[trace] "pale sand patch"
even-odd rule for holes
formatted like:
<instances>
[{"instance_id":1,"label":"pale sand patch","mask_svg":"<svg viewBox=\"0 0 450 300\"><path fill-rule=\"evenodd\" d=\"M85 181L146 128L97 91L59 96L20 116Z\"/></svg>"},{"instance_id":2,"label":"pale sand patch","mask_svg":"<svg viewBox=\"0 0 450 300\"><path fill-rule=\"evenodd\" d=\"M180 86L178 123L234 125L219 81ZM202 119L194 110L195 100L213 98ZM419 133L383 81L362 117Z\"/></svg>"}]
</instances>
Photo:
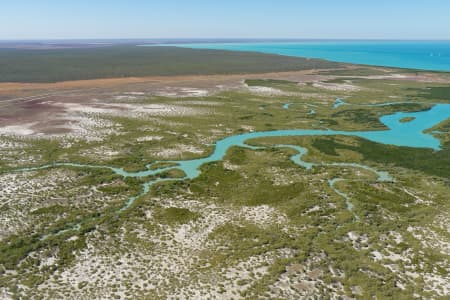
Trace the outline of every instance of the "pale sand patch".
<instances>
[{"instance_id":1,"label":"pale sand patch","mask_svg":"<svg viewBox=\"0 0 450 300\"><path fill-rule=\"evenodd\" d=\"M32 211L41 208L57 204L61 204L65 205L70 202L70 205L82 205L98 203L100 207L108 205L111 198L100 191L94 189L90 186L77 187L76 183L78 179L77 172L60 169L51 169L41 174L37 172L13 173L0 175L0 240L12 234L18 234L25 230L31 229L40 222L35 222L36 216L32 215ZM60 188L64 185L64 189Z\"/></svg>"},{"instance_id":2,"label":"pale sand patch","mask_svg":"<svg viewBox=\"0 0 450 300\"><path fill-rule=\"evenodd\" d=\"M305 212L305 214L307 214L319 211L321 210L321 207L318 205L316 205L312 207Z\"/></svg>"},{"instance_id":3,"label":"pale sand patch","mask_svg":"<svg viewBox=\"0 0 450 300\"><path fill-rule=\"evenodd\" d=\"M31 128L37 123L25 123L27 124L17 125L12 125L8 126L0 127L0 135L17 136L27 136L32 135L36 132Z\"/></svg>"},{"instance_id":4,"label":"pale sand patch","mask_svg":"<svg viewBox=\"0 0 450 300\"><path fill-rule=\"evenodd\" d=\"M234 171L239 169L241 167L238 165L232 164L229 160L225 160L224 159L223 164L224 169Z\"/></svg>"},{"instance_id":5,"label":"pale sand patch","mask_svg":"<svg viewBox=\"0 0 450 300\"><path fill-rule=\"evenodd\" d=\"M5 287L1 287L0 290L0 299L9 300L15 299L13 297L13 294L9 292L7 288Z\"/></svg>"},{"instance_id":6,"label":"pale sand patch","mask_svg":"<svg viewBox=\"0 0 450 300\"><path fill-rule=\"evenodd\" d=\"M421 73L416 74L410 73L406 73L408 74L392 74L382 75L360 76L353 76L351 77L359 78L375 80L383 80L387 79L394 80L406 80L419 82L436 83L448 83L448 77L442 76L438 75L440 74L436 74L428 73L429 74Z\"/></svg>"},{"instance_id":7,"label":"pale sand patch","mask_svg":"<svg viewBox=\"0 0 450 300\"><path fill-rule=\"evenodd\" d=\"M401 254L393 253L393 252L386 249L384 249L385 254L377 250L371 252L373 260L376 261L388 260L394 262L400 261L411 264L410 254L406 251L403 251L405 252Z\"/></svg>"},{"instance_id":8,"label":"pale sand patch","mask_svg":"<svg viewBox=\"0 0 450 300\"><path fill-rule=\"evenodd\" d=\"M0 140L0 150L3 151L7 150L11 150L18 151L16 150L21 149L26 145L23 143L16 142L4 140Z\"/></svg>"},{"instance_id":9,"label":"pale sand patch","mask_svg":"<svg viewBox=\"0 0 450 300\"><path fill-rule=\"evenodd\" d=\"M434 221L434 224L443 230L448 231L446 232L450 233L450 222L447 221L450 219L450 213L442 213L442 214L437 216Z\"/></svg>"},{"instance_id":10,"label":"pale sand patch","mask_svg":"<svg viewBox=\"0 0 450 300\"><path fill-rule=\"evenodd\" d=\"M190 249L194 249L198 250L203 249L208 241L208 236L216 229L221 226L225 224L229 221L233 214L234 213L229 212L224 214L219 212L217 208L213 205L205 208L209 213L204 215L201 219L196 222L191 222L187 224L183 224L174 230L168 229L169 232L173 232L174 239L180 246L185 247Z\"/></svg>"},{"instance_id":11,"label":"pale sand patch","mask_svg":"<svg viewBox=\"0 0 450 300\"><path fill-rule=\"evenodd\" d=\"M241 128L246 131L250 132L254 132L255 131L255 127L254 126L246 125L241 125Z\"/></svg>"},{"instance_id":12,"label":"pale sand patch","mask_svg":"<svg viewBox=\"0 0 450 300\"><path fill-rule=\"evenodd\" d=\"M223 268L217 273L208 275L221 284L190 281L186 286L182 287L175 292L168 295L166 299L222 299L226 300L230 299L238 299L242 298L241 293L246 291L251 287L253 282L260 280L263 276L267 274L269 269L268 265L272 263L278 258L283 258L292 257L295 253L290 249L280 249L280 250L249 257L235 264ZM248 295L249 298L254 298Z\"/></svg>"},{"instance_id":13,"label":"pale sand patch","mask_svg":"<svg viewBox=\"0 0 450 300\"><path fill-rule=\"evenodd\" d=\"M204 150L199 148L192 145L188 145L181 144L177 145L173 148L165 149L155 153L155 155L160 157L163 158L171 158L179 156L184 153L187 152L197 154L203 154Z\"/></svg>"},{"instance_id":14,"label":"pale sand patch","mask_svg":"<svg viewBox=\"0 0 450 300\"><path fill-rule=\"evenodd\" d=\"M127 92L124 94L132 95L136 95L141 96L147 94L144 92Z\"/></svg>"},{"instance_id":15,"label":"pale sand patch","mask_svg":"<svg viewBox=\"0 0 450 300\"><path fill-rule=\"evenodd\" d=\"M53 103L54 105L61 106L68 112L75 112L101 114L136 117L136 115L165 116L195 115L209 112L203 109L186 107L184 106L160 104L135 104L135 105L127 103L99 103L88 105L84 105L76 103Z\"/></svg>"},{"instance_id":16,"label":"pale sand patch","mask_svg":"<svg viewBox=\"0 0 450 300\"><path fill-rule=\"evenodd\" d=\"M116 151L111 148L107 146L104 145L102 146L91 149L88 149L80 152L79 154L83 156L95 157L96 158L103 159L109 157L111 158L120 154L120 152Z\"/></svg>"},{"instance_id":17,"label":"pale sand patch","mask_svg":"<svg viewBox=\"0 0 450 300\"><path fill-rule=\"evenodd\" d=\"M260 226L268 226L275 223L278 224L282 224L287 223L287 216L281 213L274 208L267 205L261 205L256 207L250 206L252 207L243 207L240 211L239 216L247 221L254 223Z\"/></svg>"},{"instance_id":18,"label":"pale sand patch","mask_svg":"<svg viewBox=\"0 0 450 300\"><path fill-rule=\"evenodd\" d=\"M148 95L144 92L140 92L133 91L129 92L124 92L117 95L113 96L114 99L119 100L129 100L142 99L144 95L145 96Z\"/></svg>"},{"instance_id":19,"label":"pale sand patch","mask_svg":"<svg viewBox=\"0 0 450 300\"><path fill-rule=\"evenodd\" d=\"M450 242L443 236L439 234L435 231L428 228L422 227L416 227L410 226L406 229L409 232L426 248L436 249L445 255L450 255Z\"/></svg>"},{"instance_id":20,"label":"pale sand patch","mask_svg":"<svg viewBox=\"0 0 450 300\"><path fill-rule=\"evenodd\" d=\"M365 76L365 78L372 79L405 79L409 77L408 75L402 74L390 74L388 75L377 75Z\"/></svg>"},{"instance_id":21,"label":"pale sand patch","mask_svg":"<svg viewBox=\"0 0 450 300\"><path fill-rule=\"evenodd\" d=\"M354 92L352 91L357 91L361 90L361 88L357 86L351 84L345 83L333 83L319 82L315 82L314 84L313 82L313 87L320 88L333 91L349 91Z\"/></svg>"},{"instance_id":22,"label":"pale sand patch","mask_svg":"<svg viewBox=\"0 0 450 300\"><path fill-rule=\"evenodd\" d=\"M450 276L450 272L445 276L439 276L434 274L430 274L428 273L424 275L425 286L425 290L428 291L432 291L434 292L438 295L442 297L446 297L446 296L450 295Z\"/></svg>"},{"instance_id":23,"label":"pale sand patch","mask_svg":"<svg viewBox=\"0 0 450 300\"><path fill-rule=\"evenodd\" d=\"M138 99L138 97L131 95L118 95L113 97L115 98L113 99L118 100L134 100Z\"/></svg>"},{"instance_id":24,"label":"pale sand patch","mask_svg":"<svg viewBox=\"0 0 450 300\"><path fill-rule=\"evenodd\" d=\"M137 138L138 143L139 142L156 141L160 141L164 138L160 136L145 136Z\"/></svg>"},{"instance_id":25,"label":"pale sand patch","mask_svg":"<svg viewBox=\"0 0 450 300\"><path fill-rule=\"evenodd\" d=\"M351 242L354 249L359 251L363 249L368 249L368 242L369 240L367 234L361 235L355 232L352 231L347 233L347 237L344 238L344 241L349 241Z\"/></svg>"},{"instance_id":26,"label":"pale sand patch","mask_svg":"<svg viewBox=\"0 0 450 300\"><path fill-rule=\"evenodd\" d=\"M248 89L250 92L258 94L269 95L282 95L283 93L284 92L280 90L275 88L260 86L249 86Z\"/></svg>"},{"instance_id":27,"label":"pale sand patch","mask_svg":"<svg viewBox=\"0 0 450 300\"><path fill-rule=\"evenodd\" d=\"M300 93L292 92L288 92L278 89L270 87L258 86L249 86L245 85L246 89L251 93L263 96L296 96L302 94Z\"/></svg>"},{"instance_id":28,"label":"pale sand patch","mask_svg":"<svg viewBox=\"0 0 450 300\"><path fill-rule=\"evenodd\" d=\"M407 194L415 198L415 204L421 204L432 205L433 203L432 201L424 200L414 193L410 191L405 188L403 188L403 191Z\"/></svg>"},{"instance_id":29,"label":"pale sand patch","mask_svg":"<svg viewBox=\"0 0 450 300\"><path fill-rule=\"evenodd\" d=\"M390 231L389 234L390 236L397 245L403 242L403 236L399 233L395 231Z\"/></svg>"},{"instance_id":30,"label":"pale sand patch","mask_svg":"<svg viewBox=\"0 0 450 300\"><path fill-rule=\"evenodd\" d=\"M142 267L143 261L152 257L143 253L136 254L130 253L129 255L121 257L112 257L100 252L89 242L87 247L78 254L74 265L67 269L56 272L59 278L52 276L37 287L45 296L49 291L56 292L57 298L63 296L59 291L63 290L69 294L71 299L81 299L86 292L79 290L79 284L83 283L89 287L95 287L90 293L88 298L103 299L111 299L114 294L122 296L120 298L125 298L126 287L122 285L116 293L111 292L111 286L116 283L124 282L128 282L133 290L149 290L153 288L151 284L145 289L143 285L145 281L141 278L142 274L136 274L135 268L137 260ZM170 267L175 271L177 264L172 264ZM159 274L154 274L155 278Z\"/></svg>"},{"instance_id":31,"label":"pale sand patch","mask_svg":"<svg viewBox=\"0 0 450 300\"><path fill-rule=\"evenodd\" d=\"M214 89L210 90L197 88L187 87L169 87L165 86L162 90L156 90L152 92L152 94L157 96L172 97L181 97L179 98L188 97L204 97L209 95L213 93L214 92L218 92Z\"/></svg>"},{"instance_id":32,"label":"pale sand patch","mask_svg":"<svg viewBox=\"0 0 450 300\"><path fill-rule=\"evenodd\" d=\"M79 140L80 139L88 141L103 141L106 136L113 134L119 134L122 127L120 125L108 120L102 118L95 114L79 113L74 113L70 114L63 114L55 118L56 120L60 119L66 122L62 125L57 126L57 128L66 130L70 132L59 134L53 134L49 136L68 138Z\"/></svg>"},{"instance_id":33,"label":"pale sand patch","mask_svg":"<svg viewBox=\"0 0 450 300\"><path fill-rule=\"evenodd\" d=\"M107 136L111 134L120 134L121 126L107 119L110 116L117 116L135 118L149 118L149 121L157 121L154 117L177 116L189 116L201 114L210 114L209 108L195 108L178 105L154 104L136 105L125 103L105 103L97 102L87 105L76 103L68 103L47 101L45 105L51 105L60 109L61 111L50 116L46 119L38 122L32 122L21 124L8 125L0 128L0 135L9 136L33 136L56 137L82 139L89 141L102 141ZM192 148L188 151L199 152ZM143 141L148 140L145 137Z\"/></svg>"},{"instance_id":34,"label":"pale sand patch","mask_svg":"<svg viewBox=\"0 0 450 300\"><path fill-rule=\"evenodd\" d=\"M340 282L330 283L325 283L323 279L324 271L319 267L322 260L326 257L324 253L319 253L319 254L311 256L302 264L292 264L286 267L286 272L282 274L277 280L269 286L271 298L290 299L314 299L312 295L319 295L321 290L327 289L327 295L332 299L340 299L343 292L344 288ZM336 277L342 277L345 275L338 270L334 270L330 265L330 272L335 274Z\"/></svg>"},{"instance_id":35,"label":"pale sand patch","mask_svg":"<svg viewBox=\"0 0 450 300\"><path fill-rule=\"evenodd\" d=\"M206 90L194 88L181 88L181 91L187 96L193 96L198 97L202 96L206 96L210 93Z\"/></svg>"}]
</instances>

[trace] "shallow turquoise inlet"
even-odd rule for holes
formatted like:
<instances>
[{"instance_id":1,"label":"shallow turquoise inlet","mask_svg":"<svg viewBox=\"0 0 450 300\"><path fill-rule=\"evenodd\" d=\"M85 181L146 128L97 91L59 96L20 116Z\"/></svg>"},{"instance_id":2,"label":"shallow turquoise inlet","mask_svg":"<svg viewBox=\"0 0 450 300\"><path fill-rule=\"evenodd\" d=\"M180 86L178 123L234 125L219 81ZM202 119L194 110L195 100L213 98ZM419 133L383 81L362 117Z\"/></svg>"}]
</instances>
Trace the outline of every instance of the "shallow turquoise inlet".
<instances>
[{"instance_id":1,"label":"shallow turquoise inlet","mask_svg":"<svg viewBox=\"0 0 450 300\"><path fill-rule=\"evenodd\" d=\"M317 130L281 130L262 132L252 132L228 137L218 141L214 151L209 157L194 160L178 161L173 161L179 164L178 168L184 171L188 178L194 178L198 176L200 166L206 163L222 160L229 148L236 146L246 147L245 141L256 138L294 136L321 136L340 135L361 137L378 143L421 148L431 148L436 150L440 150L440 140L431 135L422 132L444 121L450 117L450 104L437 104L429 110L425 111L410 113L405 113L399 112L394 114L381 117L380 121L389 128L389 130L377 131L353 131ZM413 121L405 123L399 121L406 117L416 117Z\"/></svg>"},{"instance_id":2,"label":"shallow turquoise inlet","mask_svg":"<svg viewBox=\"0 0 450 300\"><path fill-rule=\"evenodd\" d=\"M270 137L303 136L330 136L335 135L354 136L364 138L378 143L419 148L431 148L436 150L440 150L440 141L432 135L423 133L425 130L431 128L444 121L450 117L450 104L437 104L430 109L425 111L415 112L410 113L398 112L394 114L382 116L379 120L390 129L378 131L350 131L299 129L287 130L280 130L260 132L252 132L239 135L230 136L216 142L214 151L210 156L203 158L190 160L170 161L178 165L154 170L147 170L139 172L127 172L120 168L116 168L104 166L81 165L72 163L63 163L40 167L43 168L60 165L79 167L100 168L106 168L110 169L114 172L125 177L143 177L151 175L157 175L168 170L176 168L185 172L187 178L193 179L200 174L199 168L206 163L222 160L228 150L233 146L250 147L245 142L252 139ZM399 122L406 117L414 117L415 119L409 122Z\"/></svg>"},{"instance_id":3,"label":"shallow turquoise inlet","mask_svg":"<svg viewBox=\"0 0 450 300\"><path fill-rule=\"evenodd\" d=\"M147 170L136 172L128 172L123 169L106 166L83 165L72 163L56 163L35 168L29 168L16 170L22 172L61 166L65 166L110 169L115 173L125 177L142 177L161 174L166 171L173 169L182 170L186 176L182 178L160 178L144 184L142 193L129 199L121 211L129 207L141 196L149 192L152 185L159 182L192 179L197 178L201 173L200 168L203 164L222 160L230 148L237 146L255 149L264 149L264 147L257 147L251 146L245 143L252 139L271 137L308 136L330 136L339 135L360 137L378 143L419 148L429 148L439 151L441 146L438 138L423 132L450 118L450 104L436 104L430 110L408 113L403 112L382 116L379 120L389 129L378 131L348 131L300 129L253 132L227 137L216 142L214 152L207 157L197 159L176 161L165 161L175 163L177 166L166 167L154 170L149 170L152 165L161 162L154 162L146 166ZM290 147L299 153L290 158L293 162L307 169L320 164L314 164L303 161L302 157L308 151L303 147L292 145L274 145L274 147ZM344 163L346 164L327 164L331 166L341 166L361 168L374 172L378 177L378 181L394 181L386 172L381 172L360 164ZM404 117L414 117L411 122L400 122ZM334 188L336 180L330 182L330 186Z\"/></svg>"}]
</instances>

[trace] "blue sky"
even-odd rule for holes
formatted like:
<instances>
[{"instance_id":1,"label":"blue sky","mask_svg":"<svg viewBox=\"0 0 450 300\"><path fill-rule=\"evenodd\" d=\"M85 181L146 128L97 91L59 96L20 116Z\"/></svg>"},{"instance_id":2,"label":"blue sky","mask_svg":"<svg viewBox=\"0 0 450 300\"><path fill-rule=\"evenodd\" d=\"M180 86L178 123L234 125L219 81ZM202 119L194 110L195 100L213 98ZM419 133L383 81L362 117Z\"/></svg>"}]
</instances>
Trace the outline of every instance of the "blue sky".
<instances>
[{"instance_id":1,"label":"blue sky","mask_svg":"<svg viewBox=\"0 0 450 300\"><path fill-rule=\"evenodd\" d=\"M2 0L0 7L0 39L59 39L98 38L366 38L395 39L450 39L450 0L319 0L215 0L51 0Z\"/></svg>"}]
</instances>

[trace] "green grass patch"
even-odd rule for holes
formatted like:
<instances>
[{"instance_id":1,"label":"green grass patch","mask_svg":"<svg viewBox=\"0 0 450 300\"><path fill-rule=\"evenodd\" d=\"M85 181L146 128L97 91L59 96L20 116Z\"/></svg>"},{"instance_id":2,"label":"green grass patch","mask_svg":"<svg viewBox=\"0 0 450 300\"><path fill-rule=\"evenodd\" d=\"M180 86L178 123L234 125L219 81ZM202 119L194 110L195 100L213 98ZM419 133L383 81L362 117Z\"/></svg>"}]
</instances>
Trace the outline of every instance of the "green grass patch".
<instances>
[{"instance_id":1,"label":"green grass patch","mask_svg":"<svg viewBox=\"0 0 450 300\"><path fill-rule=\"evenodd\" d=\"M313 146L325 154L332 155L336 155L336 149L343 149L350 150L363 154L363 160L368 160L383 164L391 164L399 167L403 167L424 172L426 174L450 178L450 168L447 167L450 165L450 143L443 144L441 151L435 151L431 149L420 148L400 147L381 144L362 139L358 139L359 146L347 145L335 142L333 139L323 139L319 138L313 142Z\"/></svg>"},{"instance_id":2,"label":"green grass patch","mask_svg":"<svg viewBox=\"0 0 450 300\"><path fill-rule=\"evenodd\" d=\"M189 221L194 221L199 218L200 214L190 211L189 209L173 207L167 208L156 208L154 215L155 219L156 219L162 223L175 224L185 224L191 222Z\"/></svg>"},{"instance_id":3,"label":"green grass patch","mask_svg":"<svg viewBox=\"0 0 450 300\"><path fill-rule=\"evenodd\" d=\"M355 69L342 69L334 70L320 71L319 74L322 75L347 76L373 76L384 75L388 74L388 73L382 70L377 69L373 68L359 68Z\"/></svg>"},{"instance_id":4,"label":"green grass patch","mask_svg":"<svg viewBox=\"0 0 450 300\"><path fill-rule=\"evenodd\" d=\"M399 122L403 123L407 123L412 121L416 119L415 117L407 117L400 119Z\"/></svg>"},{"instance_id":5,"label":"green grass patch","mask_svg":"<svg viewBox=\"0 0 450 300\"><path fill-rule=\"evenodd\" d=\"M428 87L424 89L416 89L417 92L418 90L418 96L422 98L429 99L431 99L435 101L450 100L450 87L448 86L439 87Z\"/></svg>"}]
</instances>

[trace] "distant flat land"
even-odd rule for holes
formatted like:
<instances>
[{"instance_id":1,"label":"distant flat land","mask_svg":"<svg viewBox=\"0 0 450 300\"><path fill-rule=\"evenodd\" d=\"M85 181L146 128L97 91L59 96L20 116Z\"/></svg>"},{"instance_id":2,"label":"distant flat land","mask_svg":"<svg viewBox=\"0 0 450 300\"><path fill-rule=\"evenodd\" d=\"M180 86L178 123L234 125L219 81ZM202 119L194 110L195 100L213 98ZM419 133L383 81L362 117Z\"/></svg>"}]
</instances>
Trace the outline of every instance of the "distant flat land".
<instances>
[{"instance_id":1,"label":"distant flat land","mask_svg":"<svg viewBox=\"0 0 450 300\"><path fill-rule=\"evenodd\" d=\"M212 74L232 74L278 72L334 68L341 66L341 64L328 61L248 52L236 52L217 50L200 50L171 47L140 47L132 45L118 45L99 47L93 47L69 48L65 48L60 48L46 49L0 48L0 82L52 82L89 79L148 76L162 76Z\"/></svg>"}]
</instances>

